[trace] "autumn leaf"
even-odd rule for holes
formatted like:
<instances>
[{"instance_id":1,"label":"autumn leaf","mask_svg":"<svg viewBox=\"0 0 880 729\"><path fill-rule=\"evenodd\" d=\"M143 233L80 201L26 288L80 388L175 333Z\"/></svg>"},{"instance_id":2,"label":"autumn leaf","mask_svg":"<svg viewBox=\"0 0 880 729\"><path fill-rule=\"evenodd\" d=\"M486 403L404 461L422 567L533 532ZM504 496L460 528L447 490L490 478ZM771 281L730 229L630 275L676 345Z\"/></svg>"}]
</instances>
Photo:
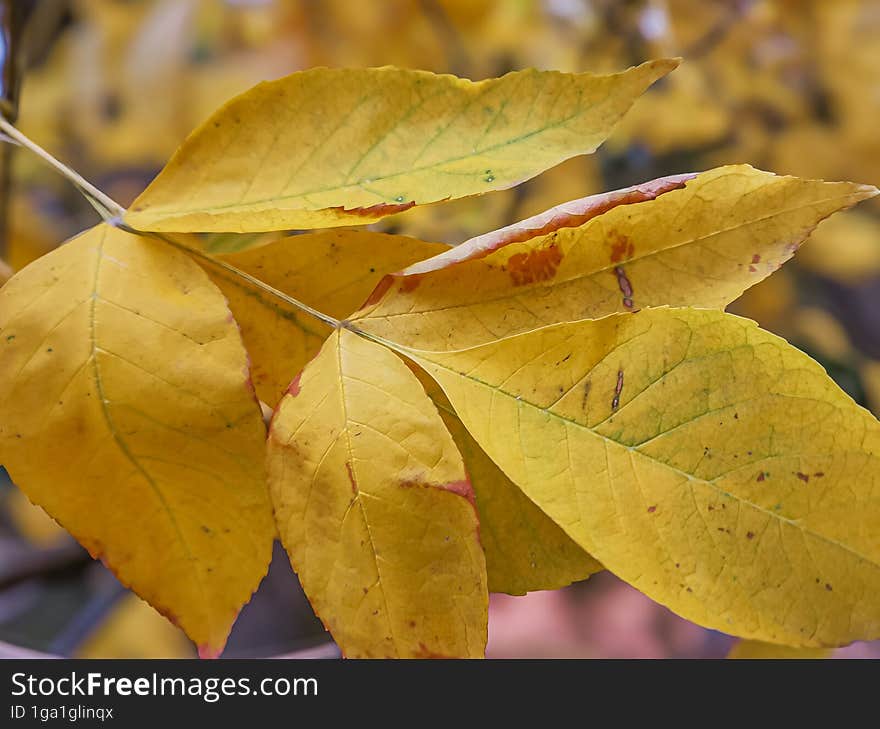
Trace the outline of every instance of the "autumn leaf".
<instances>
[{"instance_id":1,"label":"autumn leaf","mask_svg":"<svg viewBox=\"0 0 880 729\"><path fill-rule=\"evenodd\" d=\"M439 386L425 372L417 372L420 381L438 410L460 453L474 490L480 523L480 540L485 555L489 591L518 595L537 590L552 590L583 580L604 568L591 557L521 491L487 455L468 432Z\"/></svg>"},{"instance_id":2,"label":"autumn leaf","mask_svg":"<svg viewBox=\"0 0 880 729\"><path fill-rule=\"evenodd\" d=\"M315 358L292 383L271 424L268 452L269 483L280 535L309 600L347 657L482 657L485 648L487 611L486 575L471 487L455 445L417 379L393 352L345 330L336 330Z\"/></svg>"},{"instance_id":3,"label":"autumn leaf","mask_svg":"<svg viewBox=\"0 0 880 729\"><path fill-rule=\"evenodd\" d=\"M259 398L274 408L283 395L294 373L298 372L316 355L331 329L266 287L292 297L333 317L342 318L359 307L384 275L447 249L444 245L424 242L413 238L361 231L336 230L282 238L268 245L232 254L218 255L216 259L256 278L258 282L246 279L204 258L197 259L225 295L239 325L250 358L252 378Z\"/></svg>"},{"instance_id":4,"label":"autumn leaf","mask_svg":"<svg viewBox=\"0 0 880 729\"><path fill-rule=\"evenodd\" d=\"M475 82L446 75L388 67L369 69L312 69L258 85L227 103L189 137L150 186L135 200L124 220L135 229L170 232L249 232L365 224L416 205L509 188L570 157L595 151L645 88L678 66L677 60L657 60L611 75L575 74L529 70L513 72L501 78Z\"/></svg>"},{"instance_id":5,"label":"autumn leaf","mask_svg":"<svg viewBox=\"0 0 880 729\"><path fill-rule=\"evenodd\" d=\"M821 659L830 658L834 650L830 648L799 648L749 640L739 640L734 645L727 656L728 659L746 659L750 660L761 659Z\"/></svg>"},{"instance_id":6,"label":"autumn leaf","mask_svg":"<svg viewBox=\"0 0 880 729\"><path fill-rule=\"evenodd\" d=\"M581 546L621 578L689 620L742 637L797 646L837 645L880 636L880 609L873 597L880 589L880 547L875 536L880 513L880 424L871 414L855 405L810 358L747 320L707 309L653 309L608 318L559 324L457 352L431 353L401 348L436 379L475 440L513 481Z\"/></svg>"},{"instance_id":7,"label":"autumn leaf","mask_svg":"<svg viewBox=\"0 0 880 729\"><path fill-rule=\"evenodd\" d=\"M206 656L220 653L236 615L267 571L274 531L263 470L265 428L248 376L246 355L237 329L219 291L186 255L162 243L101 224L23 269L0 292L0 459L15 483L143 598L184 630Z\"/></svg>"},{"instance_id":8,"label":"autumn leaf","mask_svg":"<svg viewBox=\"0 0 880 729\"><path fill-rule=\"evenodd\" d=\"M717 168L688 180L688 176L665 178L624 190L573 201L522 223L479 237L383 280L364 308L351 319L365 332L427 350L446 350L467 347L561 321L570 321L663 305L723 308L749 287L768 276L790 258L821 219L878 193L875 187L850 183L828 183L774 175L740 165Z\"/></svg>"}]
</instances>

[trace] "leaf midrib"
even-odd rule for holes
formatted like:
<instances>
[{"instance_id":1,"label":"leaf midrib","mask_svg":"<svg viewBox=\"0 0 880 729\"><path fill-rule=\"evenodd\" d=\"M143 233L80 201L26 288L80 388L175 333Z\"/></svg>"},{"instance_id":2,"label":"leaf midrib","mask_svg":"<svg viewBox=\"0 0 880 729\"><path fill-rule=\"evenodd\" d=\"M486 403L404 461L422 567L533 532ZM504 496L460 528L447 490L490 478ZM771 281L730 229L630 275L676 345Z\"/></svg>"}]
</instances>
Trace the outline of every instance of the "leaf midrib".
<instances>
[{"instance_id":1,"label":"leaf midrib","mask_svg":"<svg viewBox=\"0 0 880 729\"><path fill-rule=\"evenodd\" d=\"M542 407L520 396L516 396L481 379L433 361L420 359L411 351L409 355L427 365L442 369L458 377L464 378L515 401L518 407L528 406L547 415L595 436L605 443L637 453L640 457L667 469L683 477L690 483L694 482L704 485L721 495L729 497L741 504L764 514L780 523L785 523L815 538L850 554L875 568L880 569L880 563L856 550L831 538L810 529L794 520L789 519L737 495L722 489L710 481L697 477L649 455L633 447L627 446L594 430L588 426L570 418L566 418L551 410ZM580 545L580 540L574 535L569 535ZM587 546L581 545L585 550L590 551ZM560 523L561 528L568 532ZM511 482L516 483L512 478Z\"/></svg>"},{"instance_id":2,"label":"leaf midrib","mask_svg":"<svg viewBox=\"0 0 880 729\"><path fill-rule=\"evenodd\" d=\"M93 376L101 411L110 434L122 454L142 476L156 496L168 519L189 563L196 562L188 543L185 538L176 517L164 495L155 480L134 455L118 430L109 409L98 362L98 355L96 309L99 296L98 292L100 275L107 232L105 228L96 252L96 262L92 288L89 317L90 333L90 358L92 362ZM194 573L203 599L203 610L210 604L207 588L200 570L196 569ZM213 623L205 612L208 624Z\"/></svg>"}]
</instances>

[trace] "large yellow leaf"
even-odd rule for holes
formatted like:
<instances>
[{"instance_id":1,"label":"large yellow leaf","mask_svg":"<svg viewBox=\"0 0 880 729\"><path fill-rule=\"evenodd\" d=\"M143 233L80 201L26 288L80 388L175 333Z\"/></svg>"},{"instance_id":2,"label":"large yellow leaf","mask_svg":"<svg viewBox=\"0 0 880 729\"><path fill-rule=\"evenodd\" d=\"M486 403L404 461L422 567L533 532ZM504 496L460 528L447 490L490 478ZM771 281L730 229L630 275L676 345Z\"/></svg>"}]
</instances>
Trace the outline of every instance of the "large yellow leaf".
<instances>
[{"instance_id":1,"label":"large yellow leaf","mask_svg":"<svg viewBox=\"0 0 880 729\"><path fill-rule=\"evenodd\" d=\"M272 497L281 538L312 605L347 657L390 657L483 656L486 639L487 602L486 573L472 491L460 457L435 408L412 373L393 352L345 330L336 330L315 358L292 383L273 420L269 437L268 470Z\"/></svg>"},{"instance_id":2,"label":"large yellow leaf","mask_svg":"<svg viewBox=\"0 0 880 729\"><path fill-rule=\"evenodd\" d=\"M656 600L695 622L747 638L803 646L836 645L880 635L880 423L841 391L814 361L751 322L717 311L663 308L547 327L474 348L449 353L406 352L437 379L474 439L524 493L602 564Z\"/></svg>"},{"instance_id":3,"label":"large yellow leaf","mask_svg":"<svg viewBox=\"0 0 880 729\"><path fill-rule=\"evenodd\" d=\"M397 270L447 249L444 245L424 242L418 239L363 231L338 230L283 238L265 246L237 253L217 256L219 260L238 268L280 292L289 295L333 317L342 318L360 306L384 274ZM273 407L279 401L293 376L318 352L330 329L283 298L204 259L199 259L211 278L224 293L239 325L250 358L253 381L259 398Z\"/></svg>"},{"instance_id":4,"label":"large yellow leaf","mask_svg":"<svg viewBox=\"0 0 880 729\"><path fill-rule=\"evenodd\" d=\"M636 99L652 83L676 67L676 60L657 60L613 75L573 74L527 70L477 82L446 75L388 67L369 69L312 69L258 85L224 105L186 140L159 176L132 205L125 222L140 230L242 232L364 224L421 203L429 203L511 187L570 157L594 151Z\"/></svg>"},{"instance_id":5,"label":"large yellow leaf","mask_svg":"<svg viewBox=\"0 0 880 729\"><path fill-rule=\"evenodd\" d=\"M742 165L717 168L694 177L678 176L571 202L506 229L479 237L383 280L356 319L358 327L373 334L428 350L459 349L557 322L591 318L658 305L723 307L788 260L817 223L834 212L878 193L875 187L850 183L828 183L774 175Z\"/></svg>"},{"instance_id":6,"label":"large yellow leaf","mask_svg":"<svg viewBox=\"0 0 880 729\"><path fill-rule=\"evenodd\" d=\"M101 558L126 584L187 632L206 655L220 652L239 609L248 600L268 567L274 530L263 468L265 427L248 377L246 356L239 334L220 292L187 256L163 243L101 225L29 265L0 289L0 461L20 488L71 532L97 558Z\"/></svg>"},{"instance_id":7,"label":"large yellow leaf","mask_svg":"<svg viewBox=\"0 0 880 729\"><path fill-rule=\"evenodd\" d=\"M604 568L579 546L519 489L485 453L464 426L441 389L428 375L419 371L418 375L426 392L436 406L460 453L474 490L480 525L481 542L486 559L489 591L520 595L531 591L557 589L586 578Z\"/></svg>"},{"instance_id":8,"label":"large yellow leaf","mask_svg":"<svg viewBox=\"0 0 880 729\"><path fill-rule=\"evenodd\" d=\"M797 660L806 659L821 659L830 658L833 653L833 649L827 648L799 648L748 640L738 640L727 655L727 659L793 659Z\"/></svg>"}]
</instances>

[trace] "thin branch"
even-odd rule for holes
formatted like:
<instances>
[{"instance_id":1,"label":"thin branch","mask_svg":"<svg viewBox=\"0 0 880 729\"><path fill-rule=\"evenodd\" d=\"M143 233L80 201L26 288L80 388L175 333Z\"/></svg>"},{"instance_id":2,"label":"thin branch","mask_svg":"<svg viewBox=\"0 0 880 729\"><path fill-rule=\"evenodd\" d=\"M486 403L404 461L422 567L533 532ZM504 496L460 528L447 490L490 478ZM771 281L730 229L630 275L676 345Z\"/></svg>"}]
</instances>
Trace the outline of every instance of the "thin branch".
<instances>
[{"instance_id":1,"label":"thin branch","mask_svg":"<svg viewBox=\"0 0 880 729\"><path fill-rule=\"evenodd\" d=\"M16 127L0 116L0 129L9 138L19 145L28 149L39 157L74 184L86 197L98 213L105 221L110 222L121 217L126 212L125 208L120 205L77 173L20 132Z\"/></svg>"},{"instance_id":2,"label":"thin branch","mask_svg":"<svg viewBox=\"0 0 880 729\"><path fill-rule=\"evenodd\" d=\"M246 281L255 287L297 308L324 323L334 328L340 328L340 321L269 285L257 278L234 266L175 240L162 234L131 228L118 220L113 220L112 224L121 229L134 234L151 236L160 240L204 261L208 264L228 272Z\"/></svg>"},{"instance_id":3,"label":"thin branch","mask_svg":"<svg viewBox=\"0 0 880 729\"><path fill-rule=\"evenodd\" d=\"M123 223L122 219L127 211L124 207L112 199L77 173L34 142L4 119L0 118L0 131L15 143L26 148L38 156L69 180L83 193L105 222L129 233L154 237L247 281L252 285L284 301L334 328L340 327L339 321L276 289L236 267L210 256L159 233L134 229Z\"/></svg>"}]
</instances>

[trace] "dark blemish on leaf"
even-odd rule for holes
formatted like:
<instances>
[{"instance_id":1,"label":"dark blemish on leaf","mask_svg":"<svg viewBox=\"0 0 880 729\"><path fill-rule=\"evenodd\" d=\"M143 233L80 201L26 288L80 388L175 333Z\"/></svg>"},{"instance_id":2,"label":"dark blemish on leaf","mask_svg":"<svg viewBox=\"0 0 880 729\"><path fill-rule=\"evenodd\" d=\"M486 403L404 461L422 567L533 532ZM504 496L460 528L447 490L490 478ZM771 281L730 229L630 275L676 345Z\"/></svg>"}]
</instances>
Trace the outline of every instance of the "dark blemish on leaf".
<instances>
[{"instance_id":1,"label":"dark blemish on leaf","mask_svg":"<svg viewBox=\"0 0 880 729\"><path fill-rule=\"evenodd\" d=\"M563 256L560 248L554 243L549 246L524 253L515 254L508 259L507 269L514 285L520 286L548 280L554 276Z\"/></svg>"},{"instance_id":2,"label":"dark blemish on leaf","mask_svg":"<svg viewBox=\"0 0 880 729\"><path fill-rule=\"evenodd\" d=\"M754 265L749 265L749 272L753 273L757 272L757 270Z\"/></svg>"},{"instance_id":3,"label":"dark blemish on leaf","mask_svg":"<svg viewBox=\"0 0 880 729\"><path fill-rule=\"evenodd\" d=\"M610 259L611 263L618 263L622 261L631 259L634 253L634 245L625 235L615 232L608 236L614 239L611 246Z\"/></svg>"},{"instance_id":4,"label":"dark blemish on leaf","mask_svg":"<svg viewBox=\"0 0 880 729\"><path fill-rule=\"evenodd\" d=\"M749 531L746 535L746 538L750 540L754 538L755 534L753 532Z\"/></svg>"},{"instance_id":5,"label":"dark blemish on leaf","mask_svg":"<svg viewBox=\"0 0 880 729\"><path fill-rule=\"evenodd\" d=\"M687 592L691 593L693 592L692 588L688 587L686 589Z\"/></svg>"},{"instance_id":6,"label":"dark blemish on leaf","mask_svg":"<svg viewBox=\"0 0 880 729\"><path fill-rule=\"evenodd\" d=\"M495 177L492 173L492 170L486 170L484 174L485 174L484 181L488 183L491 183L495 181Z\"/></svg>"},{"instance_id":7,"label":"dark blemish on leaf","mask_svg":"<svg viewBox=\"0 0 880 729\"><path fill-rule=\"evenodd\" d=\"M734 416L734 419L738 420L738 413L734 413L733 418Z\"/></svg>"},{"instance_id":8,"label":"dark blemish on leaf","mask_svg":"<svg viewBox=\"0 0 880 729\"><path fill-rule=\"evenodd\" d=\"M680 568L680 563L675 563L675 567L677 568Z\"/></svg>"},{"instance_id":9,"label":"dark blemish on leaf","mask_svg":"<svg viewBox=\"0 0 880 729\"><path fill-rule=\"evenodd\" d=\"M821 478L824 477L824 472L817 472L813 474L813 477L817 478Z\"/></svg>"},{"instance_id":10,"label":"dark blemish on leaf","mask_svg":"<svg viewBox=\"0 0 880 729\"><path fill-rule=\"evenodd\" d=\"M408 623L409 627L414 628L416 627L416 621L412 620L409 620Z\"/></svg>"},{"instance_id":11,"label":"dark blemish on leaf","mask_svg":"<svg viewBox=\"0 0 880 729\"><path fill-rule=\"evenodd\" d=\"M826 591L833 591L831 584L827 583L826 582L825 587Z\"/></svg>"},{"instance_id":12,"label":"dark blemish on leaf","mask_svg":"<svg viewBox=\"0 0 880 729\"><path fill-rule=\"evenodd\" d=\"M796 472L796 473L797 478L808 484L810 478L808 474L805 474L800 472Z\"/></svg>"},{"instance_id":13,"label":"dark blemish on leaf","mask_svg":"<svg viewBox=\"0 0 880 729\"><path fill-rule=\"evenodd\" d=\"M10 335L6 337L6 341L8 342L13 340L15 339L15 335Z\"/></svg>"},{"instance_id":14,"label":"dark blemish on leaf","mask_svg":"<svg viewBox=\"0 0 880 729\"><path fill-rule=\"evenodd\" d=\"M49 353L53 352L53 348L50 347L46 349L47 353Z\"/></svg>"},{"instance_id":15,"label":"dark blemish on leaf","mask_svg":"<svg viewBox=\"0 0 880 729\"><path fill-rule=\"evenodd\" d=\"M207 526L205 525L201 525L200 527L202 531L206 534L212 534L212 530Z\"/></svg>"},{"instance_id":16,"label":"dark blemish on leaf","mask_svg":"<svg viewBox=\"0 0 880 729\"><path fill-rule=\"evenodd\" d=\"M618 285L620 290L623 295L623 304L625 308L632 310L634 304L633 299L633 290L630 282L622 266L617 266L614 270L617 277Z\"/></svg>"},{"instance_id":17,"label":"dark blemish on leaf","mask_svg":"<svg viewBox=\"0 0 880 729\"><path fill-rule=\"evenodd\" d=\"M708 505L708 511L714 511L714 507L715 508L713 505Z\"/></svg>"},{"instance_id":18,"label":"dark blemish on leaf","mask_svg":"<svg viewBox=\"0 0 880 729\"><path fill-rule=\"evenodd\" d=\"M369 273L375 273L375 269L376 270L374 267L370 267L369 271L371 272Z\"/></svg>"},{"instance_id":19,"label":"dark blemish on leaf","mask_svg":"<svg viewBox=\"0 0 880 729\"><path fill-rule=\"evenodd\" d=\"M584 388L581 406L582 411L586 412L587 406L587 401L590 393L591 387L591 381L587 380L584 384Z\"/></svg>"},{"instance_id":20,"label":"dark blemish on leaf","mask_svg":"<svg viewBox=\"0 0 880 729\"><path fill-rule=\"evenodd\" d=\"M757 482L762 482L764 481L766 477L766 473L762 471L758 475L756 479Z\"/></svg>"},{"instance_id":21,"label":"dark blemish on leaf","mask_svg":"<svg viewBox=\"0 0 880 729\"><path fill-rule=\"evenodd\" d=\"M617 379L613 398L611 406L613 411L619 407L620 396L622 392L624 381L624 374L622 369L619 369L617 375Z\"/></svg>"},{"instance_id":22,"label":"dark blemish on leaf","mask_svg":"<svg viewBox=\"0 0 880 729\"><path fill-rule=\"evenodd\" d=\"M655 513L657 508L657 506L656 505L652 505L647 508L647 512L650 513Z\"/></svg>"},{"instance_id":23,"label":"dark blemish on leaf","mask_svg":"<svg viewBox=\"0 0 880 729\"><path fill-rule=\"evenodd\" d=\"M356 495L358 492L357 486L352 467L350 462L348 461L345 463L347 474L353 491Z\"/></svg>"},{"instance_id":24,"label":"dark blemish on leaf","mask_svg":"<svg viewBox=\"0 0 880 729\"><path fill-rule=\"evenodd\" d=\"M570 353L564 357L560 362L561 364L569 360L572 355L572 353Z\"/></svg>"}]
</instances>

